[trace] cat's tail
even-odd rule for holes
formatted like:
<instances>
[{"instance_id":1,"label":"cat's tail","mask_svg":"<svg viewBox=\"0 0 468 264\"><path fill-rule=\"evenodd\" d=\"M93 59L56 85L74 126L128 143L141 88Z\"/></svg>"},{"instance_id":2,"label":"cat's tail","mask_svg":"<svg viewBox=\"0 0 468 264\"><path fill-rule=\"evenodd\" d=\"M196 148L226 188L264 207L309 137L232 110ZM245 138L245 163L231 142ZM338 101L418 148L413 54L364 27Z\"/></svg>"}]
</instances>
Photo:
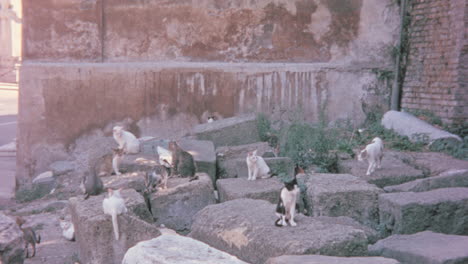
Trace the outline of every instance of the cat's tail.
<instances>
[{"instance_id":1,"label":"cat's tail","mask_svg":"<svg viewBox=\"0 0 468 264\"><path fill-rule=\"evenodd\" d=\"M113 228L116 241L117 240L119 240L119 232L117 213L115 210L113 210L111 215L112 217Z\"/></svg>"},{"instance_id":2,"label":"cat's tail","mask_svg":"<svg viewBox=\"0 0 468 264\"><path fill-rule=\"evenodd\" d=\"M34 233L34 236L37 244L40 244L41 240L41 238L40 234L38 234Z\"/></svg>"},{"instance_id":3,"label":"cat's tail","mask_svg":"<svg viewBox=\"0 0 468 264\"><path fill-rule=\"evenodd\" d=\"M279 227L283 227L282 226L279 222L281 221L281 217L279 217L275 222L275 226Z\"/></svg>"}]
</instances>

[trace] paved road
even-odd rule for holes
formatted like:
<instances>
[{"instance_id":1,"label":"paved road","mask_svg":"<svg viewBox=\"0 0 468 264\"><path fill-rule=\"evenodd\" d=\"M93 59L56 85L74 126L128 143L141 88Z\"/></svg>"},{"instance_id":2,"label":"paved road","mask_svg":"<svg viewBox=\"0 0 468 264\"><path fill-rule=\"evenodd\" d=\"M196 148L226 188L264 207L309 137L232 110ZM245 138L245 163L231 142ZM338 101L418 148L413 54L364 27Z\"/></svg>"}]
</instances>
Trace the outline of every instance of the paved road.
<instances>
[{"instance_id":1,"label":"paved road","mask_svg":"<svg viewBox=\"0 0 468 264\"><path fill-rule=\"evenodd\" d=\"M16 84L0 83L0 146L8 143L12 141L16 136L17 119L18 109L18 89Z\"/></svg>"},{"instance_id":2,"label":"paved road","mask_svg":"<svg viewBox=\"0 0 468 264\"><path fill-rule=\"evenodd\" d=\"M12 142L16 136L17 127L18 101L18 89L16 84L0 83L0 146ZM14 195L15 181L16 160L15 156L10 156L0 155L0 204L2 204L1 199L4 198L9 198Z\"/></svg>"}]
</instances>

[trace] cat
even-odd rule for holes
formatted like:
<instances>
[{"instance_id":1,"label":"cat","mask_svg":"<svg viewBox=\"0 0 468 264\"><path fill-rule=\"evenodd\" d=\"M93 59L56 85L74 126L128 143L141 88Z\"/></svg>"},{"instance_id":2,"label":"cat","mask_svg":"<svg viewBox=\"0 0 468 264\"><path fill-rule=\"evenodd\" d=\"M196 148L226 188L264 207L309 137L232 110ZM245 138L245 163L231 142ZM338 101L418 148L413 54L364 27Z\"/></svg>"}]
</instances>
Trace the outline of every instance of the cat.
<instances>
[{"instance_id":1,"label":"cat","mask_svg":"<svg viewBox=\"0 0 468 264\"><path fill-rule=\"evenodd\" d=\"M94 173L85 173L85 175L83 175L80 187L83 192L85 196L84 199L88 199L90 195L98 195L103 191L103 187L104 187L103 183L99 176L98 176Z\"/></svg>"},{"instance_id":2,"label":"cat","mask_svg":"<svg viewBox=\"0 0 468 264\"><path fill-rule=\"evenodd\" d=\"M157 151L159 159L160 164L162 164L166 162L170 164L172 164L172 152L162 147L158 146L157 147Z\"/></svg>"},{"instance_id":3,"label":"cat","mask_svg":"<svg viewBox=\"0 0 468 264\"><path fill-rule=\"evenodd\" d=\"M134 154L139 153L140 149L140 141L130 132L124 130L122 126L114 126L113 129L113 136L115 140L118 144L119 145L119 149L123 149L125 153L130 154Z\"/></svg>"},{"instance_id":4,"label":"cat","mask_svg":"<svg viewBox=\"0 0 468 264\"><path fill-rule=\"evenodd\" d=\"M172 153L172 165L171 163L172 171L172 176L176 175L180 175L182 177L190 177L189 181L192 181L198 179L196 175L196 167L193 156L189 153L185 151L174 141L169 141L169 149Z\"/></svg>"},{"instance_id":5,"label":"cat","mask_svg":"<svg viewBox=\"0 0 468 264\"><path fill-rule=\"evenodd\" d=\"M125 205L125 201L122 197L120 193L121 189L116 190L108 189L108 197L103 200L103 209L104 213L111 216L112 217L112 221L115 238L117 240L119 240L119 233L118 220L117 216L124 213L127 213L127 209Z\"/></svg>"},{"instance_id":6,"label":"cat","mask_svg":"<svg viewBox=\"0 0 468 264\"><path fill-rule=\"evenodd\" d=\"M296 204L297 198L300 192L297 181L295 175L293 181L285 182L285 186L281 190L279 200L276 209L276 215L280 218L275 221L275 226L286 226L288 222L292 227L297 225L294 219L296 208Z\"/></svg>"},{"instance_id":7,"label":"cat","mask_svg":"<svg viewBox=\"0 0 468 264\"><path fill-rule=\"evenodd\" d=\"M59 222L61 227L63 231L62 234L64 238L70 241L75 241L75 234L74 227L73 223L70 222L65 220L60 219Z\"/></svg>"},{"instance_id":8,"label":"cat","mask_svg":"<svg viewBox=\"0 0 468 264\"><path fill-rule=\"evenodd\" d=\"M158 185L161 185L162 190L163 189L167 189L167 182L171 171L170 168L170 164L165 160L163 160L163 164L154 166L151 170L146 172L145 175L145 186L148 193L149 193L153 192Z\"/></svg>"},{"instance_id":9,"label":"cat","mask_svg":"<svg viewBox=\"0 0 468 264\"><path fill-rule=\"evenodd\" d=\"M256 180L257 177L266 178L273 176L268 166L265 161L262 157L257 155L257 150L251 152L249 152L247 156L246 160L248 171L248 179L246 180Z\"/></svg>"},{"instance_id":10,"label":"cat","mask_svg":"<svg viewBox=\"0 0 468 264\"><path fill-rule=\"evenodd\" d=\"M25 228L21 226L25 223L25 220L21 217L16 217L16 222L22 232L23 232L25 241L26 257L27 258L29 258L29 244L31 244L33 251L31 257L34 257L36 252L36 244L40 244L41 240L41 237L38 233L37 236L35 232L31 227L27 227Z\"/></svg>"},{"instance_id":11,"label":"cat","mask_svg":"<svg viewBox=\"0 0 468 264\"><path fill-rule=\"evenodd\" d=\"M124 149L116 148L112 150L112 154L107 154L102 157L95 163L94 170L95 174L99 176L100 177L107 176L113 174L117 175L121 175L121 172L119 170L120 164L123 159L124 155Z\"/></svg>"},{"instance_id":12,"label":"cat","mask_svg":"<svg viewBox=\"0 0 468 264\"><path fill-rule=\"evenodd\" d=\"M366 175L370 175L375 171L376 167L381 169L381 163L383 156L383 150L384 146L381 138L377 137L373 139L371 143L366 146L359 154L358 156L358 160L361 161L367 160L369 164L366 174Z\"/></svg>"},{"instance_id":13,"label":"cat","mask_svg":"<svg viewBox=\"0 0 468 264\"><path fill-rule=\"evenodd\" d=\"M223 116L217 112L213 112L206 110L208 111L203 112L201 119L202 123L211 123L215 121L223 119Z\"/></svg>"}]
</instances>

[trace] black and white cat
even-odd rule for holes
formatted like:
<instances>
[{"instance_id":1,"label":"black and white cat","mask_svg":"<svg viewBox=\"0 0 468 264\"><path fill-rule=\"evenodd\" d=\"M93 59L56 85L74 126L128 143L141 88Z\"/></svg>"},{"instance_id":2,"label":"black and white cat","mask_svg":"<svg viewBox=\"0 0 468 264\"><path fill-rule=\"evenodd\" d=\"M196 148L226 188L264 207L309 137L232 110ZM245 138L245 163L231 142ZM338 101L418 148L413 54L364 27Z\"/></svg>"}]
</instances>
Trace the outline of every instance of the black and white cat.
<instances>
[{"instance_id":1,"label":"black and white cat","mask_svg":"<svg viewBox=\"0 0 468 264\"><path fill-rule=\"evenodd\" d=\"M294 219L295 214L297 197L300 192L297 181L295 176L294 179L288 182L285 182L285 186L281 189L280 196L276 209L276 214L279 218L275 221L275 225L280 227L283 226L287 226L288 222L292 227L297 225Z\"/></svg>"}]
</instances>

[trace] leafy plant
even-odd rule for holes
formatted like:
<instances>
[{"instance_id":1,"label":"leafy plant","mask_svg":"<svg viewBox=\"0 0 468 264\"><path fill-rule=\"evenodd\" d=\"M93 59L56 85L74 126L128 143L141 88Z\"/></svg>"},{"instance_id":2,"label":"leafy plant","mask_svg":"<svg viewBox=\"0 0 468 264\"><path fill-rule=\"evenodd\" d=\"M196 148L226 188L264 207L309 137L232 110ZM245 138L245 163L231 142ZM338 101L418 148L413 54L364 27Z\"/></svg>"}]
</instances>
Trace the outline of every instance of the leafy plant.
<instances>
[{"instance_id":1,"label":"leafy plant","mask_svg":"<svg viewBox=\"0 0 468 264\"><path fill-rule=\"evenodd\" d=\"M45 190L38 185L34 185L31 187L24 187L17 190L15 195L15 199L20 203L29 202L43 197L48 194Z\"/></svg>"}]
</instances>

